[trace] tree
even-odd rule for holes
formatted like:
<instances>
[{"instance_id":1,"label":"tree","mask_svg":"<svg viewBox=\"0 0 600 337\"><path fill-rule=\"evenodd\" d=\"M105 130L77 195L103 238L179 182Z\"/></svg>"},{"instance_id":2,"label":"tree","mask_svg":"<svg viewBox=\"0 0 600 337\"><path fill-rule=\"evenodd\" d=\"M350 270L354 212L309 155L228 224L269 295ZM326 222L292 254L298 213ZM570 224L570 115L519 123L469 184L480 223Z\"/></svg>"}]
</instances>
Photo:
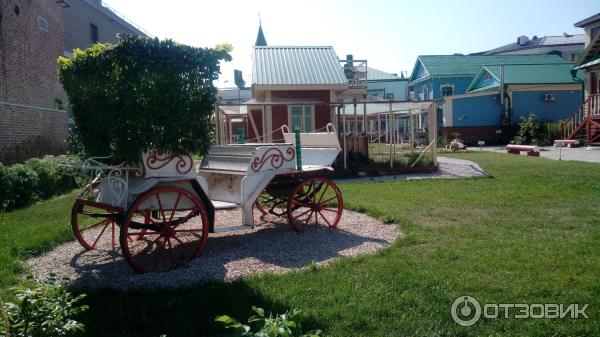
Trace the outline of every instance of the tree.
<instances>
[{"instance_id":1,"label":"tree","mask_svg":"<svg viewBox=\"0 0 600 337\"><path fill-rule=\"evenodd\" d=\"M59 62L60 79L68 95L76 126L73 131L73 141L82 145L86 156L110 156L109 162L117 163L122 162L137 163L141 152L149 151L166 152L176 154L205 153L212 139L213 129L211 119L216 99L216 89L213 84L220 72L220 60L230 61L231 45L225 44L212 48L198 48L179 44L171 40L163 40L134 36L121 36L117 45L97 44L86 50L75 50L72 58L60 57Z\"/></svg>"}]
</instances>

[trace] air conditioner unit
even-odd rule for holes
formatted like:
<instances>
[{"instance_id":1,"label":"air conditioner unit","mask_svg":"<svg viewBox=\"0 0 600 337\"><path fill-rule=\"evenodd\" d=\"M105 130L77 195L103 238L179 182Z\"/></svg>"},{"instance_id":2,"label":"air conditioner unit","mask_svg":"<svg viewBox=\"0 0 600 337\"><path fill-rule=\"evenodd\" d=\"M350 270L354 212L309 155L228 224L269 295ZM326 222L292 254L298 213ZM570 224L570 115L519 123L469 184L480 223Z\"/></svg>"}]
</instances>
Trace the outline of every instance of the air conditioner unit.
<instances>
[{"instance_id":1,"label":"air conditioner unit","mask_svg":"<svg viewBox=\"0 0 600 337\"><path fill-rule=\"evenodd\" d=\"M551 94L544 94L544 100L550 102L555 101L556 97L555 95Z\"/></svg>"}]
</instances>

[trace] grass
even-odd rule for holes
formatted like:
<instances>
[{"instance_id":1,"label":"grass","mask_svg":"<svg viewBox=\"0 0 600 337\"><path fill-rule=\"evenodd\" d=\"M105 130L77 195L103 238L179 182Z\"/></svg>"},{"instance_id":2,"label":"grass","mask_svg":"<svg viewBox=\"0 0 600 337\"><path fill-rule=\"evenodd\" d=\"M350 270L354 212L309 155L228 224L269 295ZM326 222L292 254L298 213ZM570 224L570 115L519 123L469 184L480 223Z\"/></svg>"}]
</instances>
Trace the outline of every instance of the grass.
<instances>
[{"instance_id":1,"label":"grass","mask_svg":"<svg viewBox=\"0 0 600 337\"><path fill-rule=\"evenodd\" d=\"M90 293L87 301L91 308L83 318L89 336L158 336L165 332L169 337L215 335L224 331L213 322L214 316L225 313L240 319L248 318L252 304L280 312L296 306L304 311L306 328L322 328L331 336L600 336L600 170L597 164L556 161L491 153L452 154L452 156L477 161L493 177L476 179L413 181L341 185L347 208L363 211L386 221L394 221L406 234L391 247L374 255L341 259L331 265L283 275L261 275L228 284L217 282L185 289L171 290L152 289L124 292L105 290ZM64 220L69 211L71 195L23 210L6 214L2 222L2 287L15 281L14 276L6 277L6 273L19 271L18 262L26 252L43 250L68 236ZM459 295L470 295L485 303L588 303L588 319L526 319L483 319L471 327L459 327L450 317L450 305Z\"/></svg>"},{"instance_id":2,"label":"grass","mask_svg":"<svg viewBox=\"0 0 600 337\"><path fill-rule=\"evenodd\" d=\"M72 239L69 223L70 219L70 210L77 193L74 192L41 202L33 206L0 214L0 296L5 295L8 287L15 285L18 281L17 275L23 271L21 261L28 256L46 252L60 242Z\"/></svg>"}]
</instances>

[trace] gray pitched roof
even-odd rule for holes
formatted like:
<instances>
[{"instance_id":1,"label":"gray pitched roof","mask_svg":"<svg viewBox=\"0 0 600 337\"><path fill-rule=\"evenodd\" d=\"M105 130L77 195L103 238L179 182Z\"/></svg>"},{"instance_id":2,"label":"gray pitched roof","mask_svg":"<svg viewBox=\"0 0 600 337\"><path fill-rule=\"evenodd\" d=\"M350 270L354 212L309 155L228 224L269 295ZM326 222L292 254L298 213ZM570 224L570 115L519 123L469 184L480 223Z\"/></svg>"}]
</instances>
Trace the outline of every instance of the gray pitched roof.
<instances>
[{"instance_id":1,"label":"gray pitched roof","mask_svg":"<svg viewBox=\"0 0 600 337\"><path fill-rule=\"evenodd\" d=\"M585 26L596 21L600 20L600 13L598 13L596 14L591 16L587 18L575 23L574 26L577 27L583 28Z\"/></svg>"},{"instance_id":2,"label":"gray pitched roof","mask_svg":"<svg viewBox=\"0 0 600 337\"><path fill-rule=\"evenodd\" d=\"M253 56L253 64L252 83L259 85L339 85L348 84L348 80L344 74L342 66L333 48L328 46L255 46Z\"/></svg>"},{"instance_id":3,"label":"gray pitched roof","mask_svg":"<svg viewBox=\"0 0 600 337\"><path fill-rule=\"evenodd\" d=\"M538 47L557 46L564 45L579 44L583 45L585 41L585 34L578 34L574 35L547 36L536 38L530 39L526 44L520 45L516 42L512 43L480 53L475 53L481 55L491 55L501 53L534 48Z\"/></svg>"},{"instance_id":4,"label":"gray pitched roof","mask_svg":"<svg viewBox=\"0 0 600 337\"><path fill-rule=\"evenodd\" d=\"M367 79L368 81L389 80L398 80L402 78L395 74L389 73L370 67L368 67L367 75Z\"/></svg>"}]
</instances>

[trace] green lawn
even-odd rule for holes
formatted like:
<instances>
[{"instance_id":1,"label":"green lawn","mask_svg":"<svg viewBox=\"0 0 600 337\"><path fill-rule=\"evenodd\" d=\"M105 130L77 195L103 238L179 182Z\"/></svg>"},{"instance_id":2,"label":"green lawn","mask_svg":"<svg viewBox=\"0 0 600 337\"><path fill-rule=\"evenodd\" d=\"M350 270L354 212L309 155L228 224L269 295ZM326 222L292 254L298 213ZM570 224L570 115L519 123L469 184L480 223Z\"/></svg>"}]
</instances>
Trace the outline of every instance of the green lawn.
<instances>
[{"instance_id":1,"label":"green lawn","mask_svg":"<svg viewBox=\"0 0 600 337\"><path fill-rule=\"evenodd\" d=\"M214 335L224 331L212 322L216 315L225 313L241 319L249 317L252 304L279 311L295 307L304 310L307 328L321 328L331 336L600 336L600 165L574 162L562 162L492 153L453 154L453 156L477 161L492 177L479 179L437 180L342 185L346 206L398 224L406 235L391 247L371 256L343 259L327 267L284 275L267 275L248 278L231 284L212 283L187 289L134 291L122 292L107 290L90 293L87 301L91 308L83 318L89 336L158 336L165 332L169 337ZM71 195L5 215L2 221L0 281L3 288L14 282L14 272L19 270L14 259L30 251L40 251L65 238L68 229L66 223ZM512 319L482 320L470 328L455 325L450 316L450 305L459 295L470 295L485 303L590 303L586 312L590 318L576 320Z\"/></svg>"},{"instance_id":2,"label":"green lawn","mask_svg":"<svg viewBox=\"0 0 600 337\"><path fill-rule=\"evenodd\" d=\"M0 296L6 295L6 289L17 282L17 274L23 271L20 261L26 256L41 253L50 249L57 244L73 238L69 226L70 212L76 192L72 193L41 202L31 207L0 214Z\"/></svg>"}]
</instances>

